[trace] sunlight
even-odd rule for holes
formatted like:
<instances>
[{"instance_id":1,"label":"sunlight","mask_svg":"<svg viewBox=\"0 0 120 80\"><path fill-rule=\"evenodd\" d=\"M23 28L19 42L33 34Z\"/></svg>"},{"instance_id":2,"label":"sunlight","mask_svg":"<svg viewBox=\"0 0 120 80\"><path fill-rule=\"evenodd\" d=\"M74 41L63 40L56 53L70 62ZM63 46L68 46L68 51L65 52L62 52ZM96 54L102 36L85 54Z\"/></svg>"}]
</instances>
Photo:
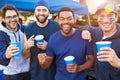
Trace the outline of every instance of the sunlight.
<instances>
[{"instance_id":1,"label":"sunlight","mask_svg":"<svg viewBox=\"0 0 120 80\"><path fill-rule=\"evenodd\" d=\"M106 1L107 0L96 0L95 4L96 2L96 6L98 6Z\"/></svg>"}]
</instances>

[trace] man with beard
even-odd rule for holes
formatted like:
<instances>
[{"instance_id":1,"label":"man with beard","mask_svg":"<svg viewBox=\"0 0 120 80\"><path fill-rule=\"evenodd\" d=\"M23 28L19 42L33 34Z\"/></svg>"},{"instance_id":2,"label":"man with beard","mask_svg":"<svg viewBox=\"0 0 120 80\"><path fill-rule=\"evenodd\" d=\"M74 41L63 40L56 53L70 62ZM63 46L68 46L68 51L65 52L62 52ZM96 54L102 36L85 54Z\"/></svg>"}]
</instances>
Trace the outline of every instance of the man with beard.
<instances>
[{"instance_id":1,"label":"man with beard","mask_svg":"<svg viewBox=\"0 0 120 80\"><path fill-rule=\"evenodd\" d=\"M119 80L120 78L120 70L116 68L120 68L119 67L120 60L117 58L120 58L120 25L118 24L116 24L117 18L118 20L117 8L115 4L108 2L106 2L98 6L96 14L97 14L97 18L99 27L96 28L90 27L87 27L87 29L89 28L89 30L91 34L92 38L92 42L94 46L94 55L95 65L94 67L96 75L96 80ZM97 51L96 45L95 43L99 41L110 41L112 42L111 47L112 48L105 47L103 49L102 47L100 52ZM86 39L91 39L89 34L88 31L83 31L83 38ZM116 62L117 61L119 62Z\"/></svg>"},{"instance_id":2,"label":"man with beard","mask_svg":"<svg viewBox=\"0 0 120 80\"><path fill-rule=\"evenodd\" d=\"M86 74L85 70L90 68L91 66L92 68L93 63L94 59L93 61L92 47L91 43L82 39L81 34L79 30L74 28L73 27L75 23L75 18L74 13L71 9L67 7L63 7L58 13L58 20L60 27L61 30L58 31L51 36L48 43L46 51L46 55L45 57L41 57L44 59L39 59L39 64L45 69L50 67L50 65L52 66L51 62L52 63L55 59L56 65L56 71L55 80L86 80ZM75 63L73 64L69 64L67 67L64 60L64 58L67 56L74 56L75 58ZM39 58L41 58L40 56ZM87 56L87 60L86 58Z\"/></svg>"},{"instance_id":3,"label":"man with beard","mask_svg":"<svg viewBox=\"0 0 120 80\"><path fill-rule=\"evenodd\" d=\"M29 69L29 59L24 59L22 56L16 57L17 53L16 55L15 52L18 52L18 47L15 46L17 45L10 45L11 42L20 42L21 48L21 52L24 48L22 47L24 43L24 27L18 24L19 20L19 14L17 10L14 6L10 5L7 5L3 6L3 7L1 11L2 13L3 22L0 23L0 66L3 70L4 76L4 80L30 80ZM1 78L0 80L2 80Z\"/></svg>"},{"instance_id":4,"label":"man with beard","mask_svg":"<svg viewBox=\"0 0 120 80\"><path fill-rule=\"evenodd\" d=\"M48 19L48 17L50 13L50 9L47 2L43 0L38 1L35 5L34 10L34 12L35 16L37 20L38 21L34 22L28 27L27 28L25 32L25 37L28 37L25 40L27 52L24 52L27 54L23 54L25 58L30 57L30 66L31 76L31 80L54 80L55 70L55 66L53 62L52 66L49 69L45 70L42 68L41 67L39 64L38 59L38 55L40 54L44 55L46 52L46 48L47 42L51 35L52 34L57 31L59 30L59 26L58 23L52 20ZM35 40L34 42L34 37L38 35L44 35L44 40L45 40L43 44L37 44Z\"/></svg>"}]
</instances>

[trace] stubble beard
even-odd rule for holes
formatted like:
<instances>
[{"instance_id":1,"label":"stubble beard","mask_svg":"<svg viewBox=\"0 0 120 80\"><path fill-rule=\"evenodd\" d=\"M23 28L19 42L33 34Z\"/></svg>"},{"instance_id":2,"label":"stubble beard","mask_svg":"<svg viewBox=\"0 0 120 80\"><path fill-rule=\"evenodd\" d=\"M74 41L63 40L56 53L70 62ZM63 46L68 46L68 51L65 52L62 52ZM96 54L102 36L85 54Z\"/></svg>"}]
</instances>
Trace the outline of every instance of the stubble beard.
<instances>
[{"instance_id":1,"label":"stubble beard","mask_svg":"<svg viewBox=\"0 0 120 80\"><path fill-rule=\"evenodd\" d=\"M37 16L36 18L39 23L45 23L47 21L48 17L47 15L44 20L40 20Z\"/></svg>"}]
</instances>

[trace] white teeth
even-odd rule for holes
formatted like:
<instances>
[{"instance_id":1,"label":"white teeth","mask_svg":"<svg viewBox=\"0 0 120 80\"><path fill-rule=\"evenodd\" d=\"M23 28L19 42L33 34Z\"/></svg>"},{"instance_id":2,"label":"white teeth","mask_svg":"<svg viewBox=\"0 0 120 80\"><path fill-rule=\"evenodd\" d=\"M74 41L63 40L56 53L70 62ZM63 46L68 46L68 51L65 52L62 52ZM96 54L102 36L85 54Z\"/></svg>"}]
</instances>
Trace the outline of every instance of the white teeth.
<instances>
[{"instance_id":1,"label":"white teeth","mask_svg":"<svg viewBox=\"0 0 120 80\"><path fill-rule=\"evenodd\" d=\"M108 22L107 24L103 24L103 26L109 26L110 24Z\"/></svg>"},{"instance_id":2,"label":"white teeth","mask_svg":"<svg viewBox=\"0 0 120 80\"><path fill-rule=\"evenodd\" d=\"M40 19L44 19L44 16L39 16L38 18Z\"/></svg>"},{"instance_id":3,"label":"white teeth","mask_svg":"<svg viewBox=\"0 0 120 80\"><path fill-rule=\"evenodd\" d=\"M63 25L63 27L69 27L69 25Z\"/></svg>"},{"instance_id":4,"label":"white teeth","mask_svg":"<svg viewBox=\"0 0 120 80\"><path fill-rule=\"evenodd\" d=\"M43 18L43 16L38 16L41 18Z\"/></svg>"},{"instance_id":5,"label":"white teeth","mask_svg":"<svg viewBox=\"0 0 120 80\"><path fill-rule=\"evenodd\" d=\"M105 26L110 26L108 25L102 25Z\"/></svg>"}]
</instances>

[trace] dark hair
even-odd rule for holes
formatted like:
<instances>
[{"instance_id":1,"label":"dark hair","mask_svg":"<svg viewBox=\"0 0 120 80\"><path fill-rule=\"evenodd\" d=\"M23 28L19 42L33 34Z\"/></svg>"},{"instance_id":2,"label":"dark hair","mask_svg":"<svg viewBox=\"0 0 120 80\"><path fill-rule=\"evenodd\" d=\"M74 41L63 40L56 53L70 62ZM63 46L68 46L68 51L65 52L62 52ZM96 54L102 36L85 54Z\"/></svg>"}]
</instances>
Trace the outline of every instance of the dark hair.
<instances>
[{"instance_id":1,"label":"dark hair","mask_svg":"<svg viewBox=\"0 0 120 80\"><path fill-rule=\"evenodd\" d=\"M60 13L64 11L67 11L72 12L73 16L74 17L75 17L74 14L73 10L71 8L67 7L64 7L60 9L58 13L58 18L59 18Z\"/></svg>"},{"instance_id":2,"label":"dark hair","mask_svg":"<svg viewBox=\"0 0 120 80\"><path fill-rule=\"evenodd\" d=\"M19 23L22 24L22 18L19 18Z\"/></svg>"},{"instance_id":3,"label":"dark hair","mask_svg":"<svg viewBox=\"0 0 120 80\"><path fill-rule=\"evenodd\" d=\"M1 11L2 13L2 18L5 18L5 13L6 15L7 10L14 10L17 14L19 17L19 14L17 10L14 6L10 5L7 5L3 6Z\"/></svg>"}]
</instances>

